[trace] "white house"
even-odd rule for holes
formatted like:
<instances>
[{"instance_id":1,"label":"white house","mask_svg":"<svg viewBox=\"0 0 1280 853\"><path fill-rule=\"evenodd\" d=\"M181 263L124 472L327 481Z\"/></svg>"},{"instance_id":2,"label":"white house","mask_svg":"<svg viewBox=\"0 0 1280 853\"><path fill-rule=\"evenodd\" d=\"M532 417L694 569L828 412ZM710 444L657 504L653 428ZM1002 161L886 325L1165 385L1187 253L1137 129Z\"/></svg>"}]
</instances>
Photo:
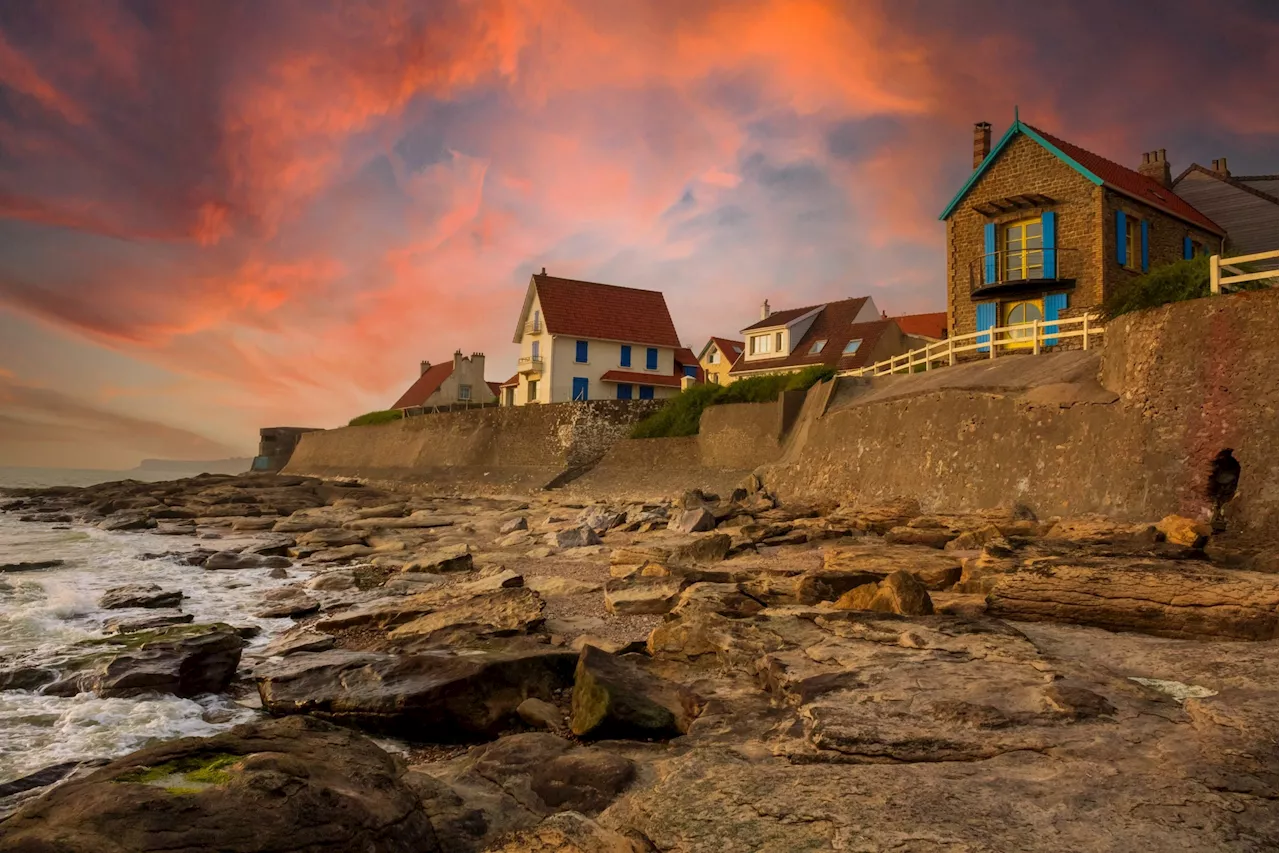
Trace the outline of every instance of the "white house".
<instances>
[{"instance_id":1,"label":"white house","mask_svg":"<svg viewBox=\"0 0 1280 853\"><path fill-rule=\"evenodd\" d=\"M545 270L532 276L512 341L521 346L514 388L508 384L503 402L516 405L603 399L660 399L679 393L686 367L677 363L677 351L682 348L662 293L548 276Z\"/></svg>"}]
</instances>

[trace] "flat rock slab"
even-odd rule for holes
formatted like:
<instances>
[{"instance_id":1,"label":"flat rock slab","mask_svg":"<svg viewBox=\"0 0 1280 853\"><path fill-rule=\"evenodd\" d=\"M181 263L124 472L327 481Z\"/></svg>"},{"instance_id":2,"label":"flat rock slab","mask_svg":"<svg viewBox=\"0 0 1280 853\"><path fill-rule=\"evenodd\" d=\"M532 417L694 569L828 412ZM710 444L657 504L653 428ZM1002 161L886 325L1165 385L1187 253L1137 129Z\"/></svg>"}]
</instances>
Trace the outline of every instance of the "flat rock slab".
<instances>
[{"instance_id":1,"label":"flat rock slab","mask_svg":"<svg viewBox=\"0 0 1280 853\"><path fill-rule=\"evenodd\" d=\"M468 639L524 633L542 621L544 604L538 593L523 587L511 587L478 593L419 617L392 630L389 636L395 642L413 641L419 648L424 644L451 644Z\"/></svg>"},{"instance_id":2,"label":"flat rock slab","mask_svg":"<svg viewBox=\"0 0 1280 853\"><path fill-rule=\"evenodd\" d=\"M988 614L1023 621L1048 621L1094 626L1116 631L1134 631L1171 638L1265 640L1277 638L1277 577L1252 572L1217 570L1194 562L1096 561L1092 564L1072 563L1042 564L1001 576L988 598Z\"/></svg>"},{"instance_id":3,"label":"flat rock slab","mask_svg":"<svg viewBox=\"0 0 1280 853\"><path fill-rule=\"evenodd\" d=\"M452 742L494 734L510 721L520 703L531 696L550 701L554 690L569 686L578 655L560 650L538 649L456 655L432 653L398 655L337 650L291 655L279 663L265 665L257 671L259 693L265 708L273 714L308 714L427 742Z\"/></svg>"},{"instance_id":4,"label":"flat rock slab","mask_svg":"<svg viewBox=\"0 0 1280 853\"><path fill-rule=\"evenodd\" d=\"M150 608L167 608L177 606L185 596L181 590L166 591L154 584L135 584L110 589L99 599L99 606L105 609Z\"/></svg>"}]
</instances>

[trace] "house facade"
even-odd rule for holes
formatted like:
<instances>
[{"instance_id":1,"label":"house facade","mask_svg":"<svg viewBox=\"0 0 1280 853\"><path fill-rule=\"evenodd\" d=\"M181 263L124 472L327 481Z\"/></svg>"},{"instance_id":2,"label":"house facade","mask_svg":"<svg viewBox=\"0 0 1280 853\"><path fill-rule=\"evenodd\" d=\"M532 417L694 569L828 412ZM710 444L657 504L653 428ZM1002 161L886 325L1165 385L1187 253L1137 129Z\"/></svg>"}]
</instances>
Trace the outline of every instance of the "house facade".
<instances>
[{"instance_id":1,"label":"house facade","mask_svg":"<svg viewBox=\"0 0 1280 853\"><path fill-rule=\"evenodd\" d=\"M1280 175L1232 176L1225 158L1213 160L1209 168L1193 163L1172 181L1172 188L1175 193L1209 217L1227 231L1227 254L1232 256L1247 255L1276 250L1280 219L1277 214L1280 191ZM1258 262L1259 268L1276 268L1276 260Z\"/></svg>"},{"instance_id":2,"label":"house facade","mask_svg":"<svg viewBox=\"0 0 1280 853\"><path fill-rule=\"evenodd\" d=\"M1173 192L1163 152L1149 152L1140 171L1129 169L1016 120L993 148L989 123L974 125L973 173L939 217L946 222L948 301L948 326L953 337L996 326L1074 316L1100 305L1113 291L1155 266L1187 257L1189 252L1219 252L1226 233L1217 223Z\"/></svg>"},{"instance_id":3,"label":"house facade","mask_svg":"<svg viewBox=\"0 0 1280 853\"><path fill-rule=\"evenodd\" d=\"M514 386L508 386L512 405L610 399L661 399L679 393L685 369L677 364L677 352L682 348L661 292L549 276L544 271L531 277L513 339L520 348Z\"/></svg>"},{"instance_id":4,"label":"house facade","mask_svg":"<svg viewBox=\"0 0 1280 853\"><path fill-rule=\"evenodd\" d=\"M485 359L484 353L475 353L465 358L459 349L451 361L434 364L426 360L420 363L420 375L391 407L392 409L427 408L464 404L491 404L497 401L499 389L498 383L489 383L484 379Z\"/></svg>"},{"instance_id":5,"label":"house facade","mask_svg":"<svg viewBox=\"0 0 1280 853\"><path fill-rule=\"evenodd\" d=\"M730 372L734 364L742 354L744 347L743 342L735 340L713 336L706 342L697 359L703 370L707 382L724 385L731 383L733 378Z\"/></svg>"},{"instance_id":6,"label":"house facade","mask_svg":"<svg viewBox=\"0 0 1280 853\"><path fill-rule=\"evenodd\" d=\"M911 342L892 319L883 318L870 297L858 297L813 306L772 312L766 300L761 310L761 320L742 330L745 350L730 370L731 377L735 380L757 375L797 372L813 365L825 365L841 371L859 368L908 351Z\"/></svg>"}]
</instances>

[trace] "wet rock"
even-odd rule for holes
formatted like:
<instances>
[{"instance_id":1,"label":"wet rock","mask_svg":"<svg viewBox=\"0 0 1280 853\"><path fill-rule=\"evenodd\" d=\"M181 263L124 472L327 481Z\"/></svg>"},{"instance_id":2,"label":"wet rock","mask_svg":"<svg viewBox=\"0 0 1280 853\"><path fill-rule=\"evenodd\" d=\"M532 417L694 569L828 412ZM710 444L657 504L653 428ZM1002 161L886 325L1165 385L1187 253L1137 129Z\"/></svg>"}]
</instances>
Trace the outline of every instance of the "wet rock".
<instances>
[{"instance_id":1,"label":"wet rock","mask_svg":"<svg viewBox=\"0 0 1280 853\"><path fill-rule=\"evenodd\" d=\"M337 528L320 528L314 530L303 532L296 537L296 546L319 546L323 549L366 544L364 532Z\"/></svg>"},{"instance_id":2,"label":"wet rock","mask_svg":"<svg viewBox=\"0 0 1280 853\"><path fill-rule=\"evenodd\" d=\"M267 576L272 579L284 579L289 577L288 571L281 567L275 567L268 571Z\"/></svg>"},{"instance_id":3,"label":"wet rock","mask_svg":"<svg viewBox=\"0 0 1280 853\"><path fill-rule=\"evenodd\" d=\"M259 618L296 618L317 612L320 608L320 603L297 587L286 587L281 589L269 591L262 596L266 605L254 614Z\"/></svg>"},{"instance_id":4,"label":"wet rock","mask_svg":"<svg viewBox=\"0 0 1280 853\"><path fill-rule=\"evenodd\" d=\"M196 534L198 529L194 520L179 520L177 521L159 521L153 533L160 535L187 536Z\"/></svg>"},{"instance_id":5,"label":"wet rock","mask_svg":"<svg viewBox=\"0 0 1280 853\"><path fill-rule=\"evenodd\" d=\"M441 654L389 654L340 650L290 655L279 663L263 665L255 673L263 706L273 714L309 714L382 732L406 735L421 741L447 742L494 735L510 721L520 703L530 696L550 700L555 690L569 685L577 655L553 649L541 648L453 655Z\"/></svg>"},{"instance_id":6,"label":"wet rock","mask_svg":"<svg viewBox=\"0 0 1280 853\"><path fill-rule=\"evenodd\" d=\"M588 645L582 651L577 663L570 721L571 731L577 736L659 738L672 737L686 733L701 709L702 702L691 690L647 672L634 662L623 657L618 657Z\"/></svg>"},{"instance_id":7,"label":"wet rock","mask_svg":"<svg viewBox=\"0 0 1280 853\"><path fill-rule=\"evenodd\" d=\"M714 530L717 522L713 514L705 506L692 509L688 509L673 517L668 524L668 529L680 533L690 533Z\"/></svg>"},{"instance_id":8,"label":"wet rock","mask_svg":"<svg viewBox=\"0 0 1280 853\"><path fill-rule=\"evenodd\" d=\"M321 633L307 626L299 626L279 635L263 648L262 654L269 657L282 656L305 652L321 652L333 648L336 642L333 636Z\"/></svg>"},{"instance_id":9,"label":"wet rock","mask_svg":"<svg viewBox=\"0 0 1280 853\"><path fill-rule=\"evenodd\" d=\"M104 625L104 631L109 634L130 633L165 627L170 625L189 624L194 621L194 614L158 614L151 616L138 618L122 617L116 617L105 620Z\"/></svg>"},{"instance_id":10,"label":"wet rock","mask_svg":"<svg viewBox=\"0 0 1280 853\"><path fill-rule=\"evenodd\" d=\"M228 550L217 552L208 557L202 564L206 570L230 570L260 568L288 567L292 563L285 557L271 557Z\"/></svg>"},{"instance_id":11,"label":"wet rock","mask_svg":"<svg viewBox=\"0 0 1280 853\"><path fill-rule=\"evenodd\" d=\"M835 602L835 608L846 610L866 610L910 616L930 615L934 612L932 602L926 589L910 573L899 571L890 574L880 583L862 585L848 592Z\"/></svg>"},{"instance_id":12,"label":"wet rock","mask_svg":"<svg viewBox=\"0 0 1280 853\"><path fill-rule=\"evenodd\" d=\"M355 576L350 570L329 570L315 575L303 583L304 588L320 591L341 591L355 588Z\"/></svg>"},{"instance_id":13,"label":"wet rock","mask_svg":"<svg viewBox=\"0 0 1280 853\"><path fill-rule=\"evenodd\" d=\"M65 560L56 559L52 560L34 561L0 564L0 573L11 573L37 571L59 567L65 564Z\"/></svg>"},{"instance_id":14,"label":"wet rock","mask_svg":"<svg viewBox=\"0 0 1280 853\"><path fill-rule=\"evenodd\" d=\"M369 556L374 553L374 549L365 545L356 544L331 548L326 548L309 555L308 560L315 563L343 563Z\"/></svg>"},{"instance_id":15,"label":"wet rock","mask_svg":"<svg viewBox=\"0 0 1280 853\"><path fill-rule=\"evenodd\" d=\"M116 635L82 644L95 650L71 661L62 669L61 678L44 689L50 695L69 696L92 691L103 698L128 697L151 691L186 697L225 691L235 674L244 642L239 632L231 626L219 623L211 625L177 625L146 631Z\"/></svg>"},{"instance_id":16,"label":"wet rock","mask_svg":"<svg viewBox=\"0 0 1280 853\"><path fill-rule=\"evenodd\" d=\"M584 525L563 530L555 531L548 533L545 539L546 545L551 548L560 549L572 549L603 544L602 541L595 531Z\"/></svg>"},{"instance_id":17,"label":"wet rock","mask_svg":"<svg viewBox=\"0 0 1280 853\"><path fill-rule=\"evenodd\" d=\"M99 600L99 606L105 609L148 608L165 608L177 606L185 596L181 590L168 591L162 590L160 586L153 584L135 584L108 589Z\"/></svg>"},{"instance_id":18,"label":"wet rock","mask_svg":"<svg viewBox=\"0 0 1280 853\"><path fill-rule=\"evenodd\" d=\"M244 532L263 531L272 530L277 519L273 516L264 516L235 518L231 523L232 530Z\"/></svg>"},{"instance_id":19,"label":"wet rock","mask_svg":"<svg viewBox=\"0 0 1280 853\"><path fill-rule=\"evenodd\" d=\"M97 527L106 531L128 531L148 529L157 526L157 522L144 513L122 513L108 518L98 523Z\"/></svg>"},{"instance_id":20,"label":"wet rock","mask_svg":"<svg viewBox=\"0 0 1280 853\"><path fill-rule=\"evenodd\" d=\"M564 724L564 716L555 705L537 698L529 698L520 703L516 710L517 714L523 722L536 728L554 730L561 728Z\"/></svg>"},{"instance_id":21,"label":"wet rock","mask_svg":"<svg viewBox=\"0 0 1280 853\"><path fill-rule=\"evenodd\" d=\"M360 850L369 853L440 853L441 849L421 801L402 781L403 765L356 733L305 717L252 723L208 739L187 738L144 749L51 791L6 821L0 851L94 851L98 853L202 853L213 850L234 853L314 853L331 850Z\"/></svg>"},{"instance_id":22,"label":"wet rock","mask_svg":"<svg viewBox=\"0 0 1280 853\"><path fill-rule=\"evenodd\" d=\"M413 560L401 569L406 572L422 572L434 574L443 574L470 571L474 569L474 560L469 548L466 544L459 544L443 548L425 557Z\"/></svg>"},{"instance_id":23,"label":"wet rock","mask_svg":"<svg viewBox=\"0 0 1280 853\"><path fill-rule=\"evenodd\" d=\"M505 521L499 528L499 533L505 535L528 530L528 522L526 517L522 516Z\"/></svg>"},{"instance_id":24,"label":"wet rock","mask_svg":"<svg viewBox=\"0 0 1280 853\"><path fill-rule=\"evenodd\" d=\"M605 585L605 606L609 613L621 615L652 614L668 613L674 606L685 583L682 579L669 576L649 577L638 573L625 578L611 578Z\"/></svg>"}]
</instances>

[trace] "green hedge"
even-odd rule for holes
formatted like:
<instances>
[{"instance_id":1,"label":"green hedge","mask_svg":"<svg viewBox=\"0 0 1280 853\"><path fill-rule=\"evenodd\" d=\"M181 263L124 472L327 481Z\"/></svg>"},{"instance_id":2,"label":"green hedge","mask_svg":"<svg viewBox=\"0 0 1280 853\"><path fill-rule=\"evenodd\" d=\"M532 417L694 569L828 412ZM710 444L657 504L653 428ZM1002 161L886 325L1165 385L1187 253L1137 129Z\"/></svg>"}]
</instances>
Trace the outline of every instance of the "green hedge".
<instances>
[{"instance_id":1,"label":"green hedge","mask_svg":"<svg viewBox=\"0 0 1280 853\"><path fill-rule=\"evenodd\" d=\"M1109 319L1136 311L1152 308L1171 303L1210 296L1209 256L1201 256L1193 259L1182 260L1162 265L1116 289L1104 303L1103 313ZM1265 280L1244 283L1232 288L1240 290L1258 290L1270 286Z\"/></svg>"},{"instance_id":2,"label":"green hedge","mask_svg":"<svg viewBox=\"0 0 1280 853\"><path fill-rule=\"evenodd\" d=\"M835 374L834 368L823 365L815 365L795 373L766 375L742 379L726 386L705 383L694 385L666 401L658 411L636 424L631 433L632 438L678 437L697 434L702 413L708 406L732 403L757 402L772 402L783 391L809 388L818 382L832 378Z\"/></svg>"},{"instance_id":3,"label":"green hedge","mask_svg":"<svg viewBox=\"0 0 1280 853\"><path fill-rule=\"evenodd\" d=\"M403 418L403 411L396 409L391 410L373 411L357 417L350 420L348 426L376 425L388 423Z\"/></svg>"}]
</instances>

